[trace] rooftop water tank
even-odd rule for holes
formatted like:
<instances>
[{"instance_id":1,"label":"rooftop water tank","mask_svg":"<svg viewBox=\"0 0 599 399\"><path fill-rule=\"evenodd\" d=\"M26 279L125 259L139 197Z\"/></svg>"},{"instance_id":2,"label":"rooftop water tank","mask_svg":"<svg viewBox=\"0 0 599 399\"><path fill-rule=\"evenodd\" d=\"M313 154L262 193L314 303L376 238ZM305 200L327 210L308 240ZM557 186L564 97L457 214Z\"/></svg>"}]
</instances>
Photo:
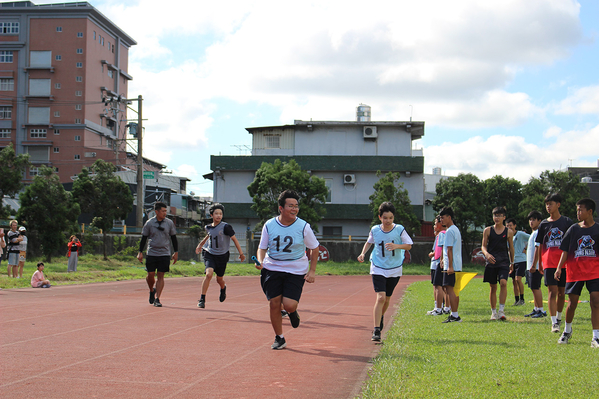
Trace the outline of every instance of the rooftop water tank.
<instances>
[{"instance_id":1,"label":"rooftop water tank","mask_svg":"<svg viewBox=\"0 0 599 399\"><path fill-rule=\"evenodd\" d=\"M356 113L357 121L360 122L370 122L371 120L371 107L367 105L363 104L360 104L356 109Z\"/></svg>"}]
</instances>

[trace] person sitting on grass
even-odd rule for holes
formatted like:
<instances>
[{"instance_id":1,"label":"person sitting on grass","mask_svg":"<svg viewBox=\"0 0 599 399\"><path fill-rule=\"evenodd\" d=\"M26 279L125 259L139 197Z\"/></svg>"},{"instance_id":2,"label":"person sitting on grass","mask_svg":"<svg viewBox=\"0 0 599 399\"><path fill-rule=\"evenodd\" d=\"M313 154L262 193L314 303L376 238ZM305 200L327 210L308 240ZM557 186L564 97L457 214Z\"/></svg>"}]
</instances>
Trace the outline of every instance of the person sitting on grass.
<instances>
[{"instance_id":1,"label":"person sitting on grass","mask_svg":"<svg viewBox=\"0 0 599 399\"><path fill-rule=\"evenodd\" d=\"M37 265L37 269L32 276L31 281L31 286L34 288L48 288L51 286L49 280L46 279L43 272L44 268L44 263L40 261Z\"/></svg>"}]
</instances>

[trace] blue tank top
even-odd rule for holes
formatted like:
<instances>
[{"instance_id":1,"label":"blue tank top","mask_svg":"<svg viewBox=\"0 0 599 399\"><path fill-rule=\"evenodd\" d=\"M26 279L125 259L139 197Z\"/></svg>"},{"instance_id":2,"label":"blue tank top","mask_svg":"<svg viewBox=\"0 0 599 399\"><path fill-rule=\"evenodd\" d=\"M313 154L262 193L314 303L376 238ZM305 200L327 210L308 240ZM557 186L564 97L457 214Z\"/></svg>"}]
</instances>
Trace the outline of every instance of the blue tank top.
<instances>
[{"instance_id":1,"label":"blue tank top","mask_svg":"<svg viewBox=\"0 0 599 399\"><path fill-rule=\"evenodd\" d=\"M400 225L395 225L391 231L385 232L381 229L381 225L373 226L371 230L374 240L374 248L371 254L370 261L377 267L384 269L394 269L402 266L404 258L404 250L401 249L390 251L385 248L385 244L388 243L403 244L401 237L404 227Z\"/></svg>"},{"instance_id":2,"label":"blue tank top","mask_svg":"<svg viewBox=\"0 0 599 399\"><path fill-rule=\"evenodd\" d=\"M305 254L306 249L304 241L304 229L307 223L298 217L291 225L287 226L281 225L276 216L265 223L269 238L268 249L268 256L274 260L283 261L289 261L301 259Z\"/></svg>"}]
</instances>

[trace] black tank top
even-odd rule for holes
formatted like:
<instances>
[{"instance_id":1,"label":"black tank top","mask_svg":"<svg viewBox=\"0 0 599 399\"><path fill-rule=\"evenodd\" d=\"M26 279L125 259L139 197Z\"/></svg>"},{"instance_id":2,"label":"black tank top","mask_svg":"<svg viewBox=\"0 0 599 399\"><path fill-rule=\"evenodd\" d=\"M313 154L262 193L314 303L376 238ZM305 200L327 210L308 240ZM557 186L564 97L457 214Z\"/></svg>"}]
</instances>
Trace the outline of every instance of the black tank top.
<instances>
[{"instance_id":1,"label":"black tank top","mask_svg":"<svg viewBox=\"0 0 599 399\"><path fill-rule=\"evenodd\" d=\"M486 266L491 267L509 267L510 263L509 260L507 238L508 234L508 230L505 226L502 234L496 234L494 225L490 229L489 239L488 241L487 250L496 260L495 264L491 264L487 262Z\"/></svg>"}]
</instances>

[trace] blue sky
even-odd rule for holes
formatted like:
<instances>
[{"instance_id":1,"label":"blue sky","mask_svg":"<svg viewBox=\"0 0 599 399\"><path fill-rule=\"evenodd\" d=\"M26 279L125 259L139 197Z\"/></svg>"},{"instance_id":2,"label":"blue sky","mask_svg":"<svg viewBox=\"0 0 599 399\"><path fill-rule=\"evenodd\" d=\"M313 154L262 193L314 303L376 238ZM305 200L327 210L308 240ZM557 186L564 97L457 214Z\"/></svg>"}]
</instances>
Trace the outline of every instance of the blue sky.
<instances>
[{"instance_id":1,"label":"blue sky","mask_svg":"<svg viewBox=\"0 0 599 399\"><path fill-rule=\"evenodd\" d=\"M170 7L157 0L121 1L91 1L92 5L118 25L139 43L130 50L129 72L134 78L129 89L129 97L144 96L145 138L144 155L167 165L174 173L191 178L187 189L201 195L211 195L212 184L200 176L209 172L210 154L240 154L235 146L252 145L246 127L293 123L293 119L314 120L355 120L355 107L362 102L372 106L373 120L409 120L411 109L414 120L426 122L425 137L414 145L424 148L426 172L439 165L448 176L470 171L483 179L499 174L525 181L545 170L568 166L597 166L599 155L599 2L594 0L460 1L302 1L177 1Z\"/></svg>"}]
</instances>

